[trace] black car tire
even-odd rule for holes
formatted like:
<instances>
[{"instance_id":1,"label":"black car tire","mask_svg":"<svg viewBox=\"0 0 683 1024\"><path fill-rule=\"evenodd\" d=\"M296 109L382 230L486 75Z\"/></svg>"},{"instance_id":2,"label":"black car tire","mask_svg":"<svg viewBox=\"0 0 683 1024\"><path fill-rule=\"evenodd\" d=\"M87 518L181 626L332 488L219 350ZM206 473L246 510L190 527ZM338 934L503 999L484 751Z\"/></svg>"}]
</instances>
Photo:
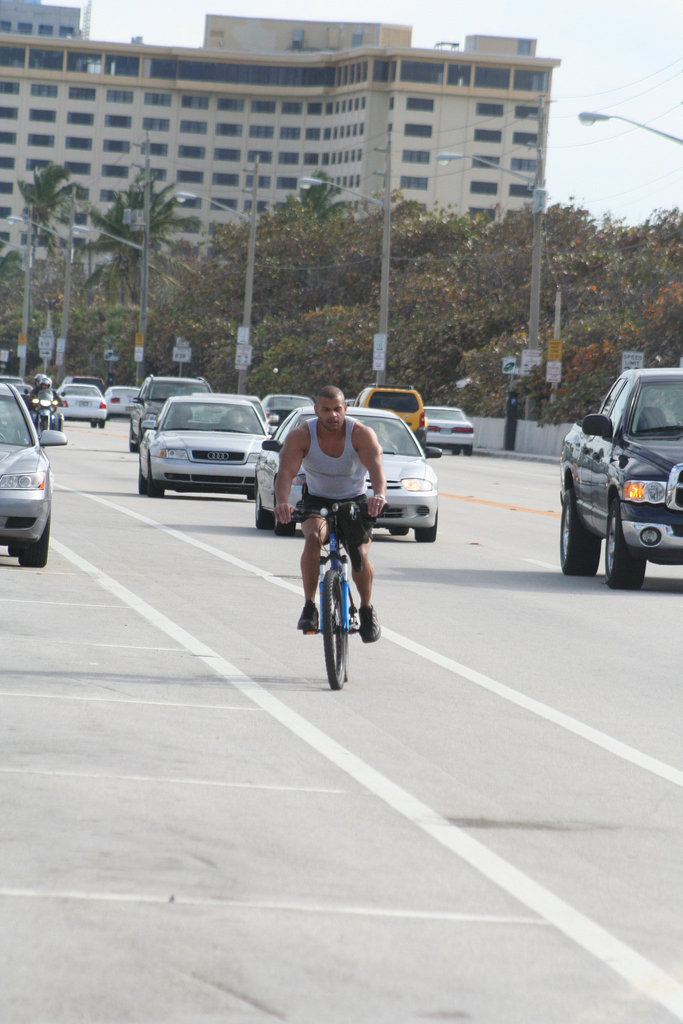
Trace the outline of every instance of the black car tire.
<instances>
[{"instance_id":1,"label":"black car tire","mask_svg":"<svg viewBox=\"0 0 683 1024\"><path fill-rule=\"evenodd\" d=\"M160 484L155 481L152 475L151 465L148 460L147 491L148 496L155 498L163 498L165 494L165 488Z\"/></svg>"},{"instance_id":2,"label":"black car tire","mask_svg":"<svg viewBox=\"0 0 683 1024\"><path fill-rule=\"evenodd\" d=\"M472 456L473 452L473 448L471 446L467 447L464 447L462 450L464 455L467 456Z\"/></svg>"},{"instance_id":3,"label":"black car tire","mask_svg":"<svg viewBox=\"0 0 683 1024\"><path fill-rule=\"evenodd\" d=\"M43 568L47 564L48 558L50 535L51 518L49 517L44 528L42 535L38 540L22 548L18 553L18 558L20 566L34 568Z\"/></svg>"},{"instance_id":4,"label":"black car tire","mask_svg":"<svg viewBox=\"0 0 683 1024\"><path fill-rule=\"evenodd\" d=\"M632 557L624 538L621 522L620 502L616 498L611 501L609 510L605 551L605 569L607 585L612 589L638 590L642 587L646 568L646 560Z\"/></svg>"},{"instance_id":5,"label":"black car tire","mask_svg":"<svg viewBox=\"0 0 683 1024\"><path fill-rule=\"evenodd\" d=\"M262 504L260 493L257 485L255 482L255 506L254 515L256 528L260 530L272 530L275 524L275 520L273 512L264 508Z\"/></svg>"},{"instance_id":6,"label":"black car tire","mask_svg":"<svg viewBox=\"0 0 683 1024\"><path fill-rule=\"evenodd\" d=\"M134 439L133 434L132 423L129 432L129 452L139 452L139 442Z\"/></svg>"},{"instance_id":7,"label":"black car tire","mask_svg":"<svg viewBox=\"0 0 683 1024\"><path fill-rule=\"evenodd\" d=\"M98 423L99 430L100 429L104 429L105 425L105 420L100 420Z\"/></svg>"},{"instance_id":8,"label":"black car tire","mask_svg":"<svg viewBox=\"0 0 683 1024\"><path fill-rule=\"evenodd\" d=\"M427 528L414 528L415 541L422 543L432 543L436 541L438 526L438 511L437 513L433 527Z\"/></svg>"},{"instance_id":9,"label":"black car tire","mask_svg":"<svg viewBox=\"0 0 683 1024\"><path fill-rule=\"evenodd\" d=\"M98 421L96 420L91 420L91 428L97 428L98 424Z\"/></svg>"},{"instance_id":10,"label":"black car tire","mask_svg":"<svg viewBox=\"0 0 683 1024\"><path fill-rule=\"evenodd\" d=\"M148 495L148 483L147 479L143 476L142 471L142 466L139 462L138 485L138 495Z\"/></svg>"},{"instance_id":11,"label":"black car tire","mask_svg":"<svg viewBox=\"0 0 683 1024\"><path fill-rule=\"evenodd\" d=\"M560 529L560 559L563 574L569 576L594 576L598 570L601 547L601 538L586 529L579 517L574 489L570 487L565 493L563 498Z\"/></svg>"},{"instance_id":12,"label":"black car tire","mask_svg":"<svg viewBox=\"0 0 683 1024\"><path fill-rule=\"evenodd\" d=\"M389 527L389 532L391 536L406 536L409 532L409 527L403 526L396 526L392 527Z\"/></svg>"}]
</instances>

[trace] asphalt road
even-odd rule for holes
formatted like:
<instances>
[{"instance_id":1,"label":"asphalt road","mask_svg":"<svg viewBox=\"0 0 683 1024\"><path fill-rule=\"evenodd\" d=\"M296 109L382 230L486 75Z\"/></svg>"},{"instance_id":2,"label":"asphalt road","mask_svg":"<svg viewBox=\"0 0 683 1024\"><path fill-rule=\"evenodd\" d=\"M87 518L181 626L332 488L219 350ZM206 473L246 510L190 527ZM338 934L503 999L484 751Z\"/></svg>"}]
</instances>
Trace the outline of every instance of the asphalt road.
<instances>
[{"instance_id":1,"label":"asphalt road","mask_svg":"<svg viewBox=\"0 0 683 1024\"><path fill-rule=\"evenodd\" d=\"M68 425L69 446L51 454L58 482L50 560L45 570L22 569L0 549L1 672L0 1020L15 1024L192 1024L196 1022L338 1024L469 1021L479 1024L656 1024L683 1019L683 846L680 653L683 570L650 568L641 593L609 592L602 579L564 579L558 565L559 479L557 467L512 459L448 457L437 463L441 492L440 535L433 546L377 533L375 600L384 635L377 645L351 644L351 679L339 694L327 689L321 639L298 635L300 541L254 530L253 505L241 497L137 496L137 457L128 453L126 425L111 420L104 431Z\"/></svg>"}]
</instances>

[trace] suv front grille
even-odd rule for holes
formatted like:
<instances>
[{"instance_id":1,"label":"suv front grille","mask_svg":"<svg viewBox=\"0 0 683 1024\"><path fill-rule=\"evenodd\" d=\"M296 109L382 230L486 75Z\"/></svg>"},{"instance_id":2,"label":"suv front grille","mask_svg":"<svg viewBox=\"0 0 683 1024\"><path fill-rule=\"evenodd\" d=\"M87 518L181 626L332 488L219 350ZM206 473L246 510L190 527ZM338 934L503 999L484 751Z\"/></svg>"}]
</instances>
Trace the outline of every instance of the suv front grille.
<instances>
[{"instance_id":1,"label":"suv front grille","mask_svg":"<svg viewBox=\"0 0 683 1024\"><path fill-rule=\"evenodd\" d=\"M683 464L676 464L670 472L667 487L666 504L671 509L683 511Z\"/></svg>"}]
</instances>

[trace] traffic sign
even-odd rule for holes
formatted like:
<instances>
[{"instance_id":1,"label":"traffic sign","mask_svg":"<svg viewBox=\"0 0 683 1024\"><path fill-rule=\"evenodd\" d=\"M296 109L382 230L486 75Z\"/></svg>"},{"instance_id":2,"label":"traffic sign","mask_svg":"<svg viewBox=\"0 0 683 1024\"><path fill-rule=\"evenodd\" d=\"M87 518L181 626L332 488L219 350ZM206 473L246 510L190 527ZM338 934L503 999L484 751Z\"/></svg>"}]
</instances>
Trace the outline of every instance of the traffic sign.
<instances>
[{"instance_id":1,"label":"traffic sign","mask_svg":"<svg viewBox=\"0 0 683 1024\"><path fill-rule=\"evenodd\" d=\"M527 349L522 351L521 358L521 363L520 374L524 376L528 375L533 367L539 365L542 360L542 354L540 349Z\"/></svg>"},{"instance_id":2,"label":"traffic sign","mask_svg":"<svg viewBox=\"0 0 683 1024\"><path fill-rule=\"evenodd\" d=\"M186 344L180 345L176 344L173 350L172 358L174 362L183 363L187 363L191 362L192 354L191 346Z\"/></svg>"},{"instance_id":3,"label":"traffic sign","mask_svg":"<svg viewBox=\"0 0 683 1024\"><path fill-rule=\"evenodd\" d=\"M505 374L517 374L517 357L512 356L510 357L504 357L502 360L502 372Z\"/></svg>"},{"instance_id":4,"label":"traffic sign","mask_svg":"<svg viewBox=\"0 0 683 1024\"><path fill-rule=\"evenodd\" d=\"M562 378L562 361L551 360L546 362L546 382L551 383L560 383Z\"/></svg>"},{"instance_id":5,"label":"traffic sign","mask_svg":"<svg viewBox=\"0 0 683 1024\"><path fill-rule=\"evenodd\" d=\"M114 349L108 349L104 351L104 360L110 362L119 361L119 356Z\"/></svg>"},{"instance_id":6,"label":"traffic sign","mask_svg":"<svg viewBox=\"0 0 683 1024\"><path fill-rule=\"evenodd\" d=\"M642 368L644 364L644 353L635 351L622 351L621 366L622 372L627 369L635 369Z\"/></svg>"},{"instance_id":7,"label":"traffic sign","mask_svg":"<svg viewBox=\"0 0 683 1024\"><path fill-rule=\"evenodd\" d=\"M252 358L252 346L244 344L238 344L236 347L235 368L240 369L246 368L251 364Z\"/></svg>"},{"instance_id":8,"label":"traffic sign","mask_svg":"<svg viewBox=\"0 0 683 1024\"><path fill-rule=\"evenodd\" d=\"M38 345L39 353L42 357L47 358L51 357L53 351L55 336L53 330L45 329L40 332Z\"/></svg>"},{"instance_id":9,"label":"traffic sign","mask_svg":"<svg viewBox=\"0 0 683 1024\"><path fill-rule=\"evenodd\" d=\"M558 361L562 359L562 340L558 338L553 338L548 341L547 346L547 359L550 361Z\"/></svg>"}]
</instances>

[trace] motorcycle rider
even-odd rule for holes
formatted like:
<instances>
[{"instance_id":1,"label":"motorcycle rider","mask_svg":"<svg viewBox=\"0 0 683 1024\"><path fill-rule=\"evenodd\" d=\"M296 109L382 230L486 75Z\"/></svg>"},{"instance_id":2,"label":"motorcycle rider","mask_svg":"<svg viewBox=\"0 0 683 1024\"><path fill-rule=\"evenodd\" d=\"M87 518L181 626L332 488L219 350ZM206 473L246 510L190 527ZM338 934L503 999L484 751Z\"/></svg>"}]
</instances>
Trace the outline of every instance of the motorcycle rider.
<instances>
[{"instance_id":1,"label":"motorcycle rider","mask_svg":"<svg viewBox=\"0 0 683 1024\"><path fill-rule=\"evenodd\" d=\"M26 401L36 426L38 426L39 412L37 405L34 405L34 399L38 399L41 397L51 397L58 407L64 406L64 402L61 396L53 390L53 383L50 377L43 373L37 373L34 379L34 385L31 391L26 397ZM60 413L55 413L56 429L62 430L63 420L63 415Z\"/></svg>"}]
</instances>

